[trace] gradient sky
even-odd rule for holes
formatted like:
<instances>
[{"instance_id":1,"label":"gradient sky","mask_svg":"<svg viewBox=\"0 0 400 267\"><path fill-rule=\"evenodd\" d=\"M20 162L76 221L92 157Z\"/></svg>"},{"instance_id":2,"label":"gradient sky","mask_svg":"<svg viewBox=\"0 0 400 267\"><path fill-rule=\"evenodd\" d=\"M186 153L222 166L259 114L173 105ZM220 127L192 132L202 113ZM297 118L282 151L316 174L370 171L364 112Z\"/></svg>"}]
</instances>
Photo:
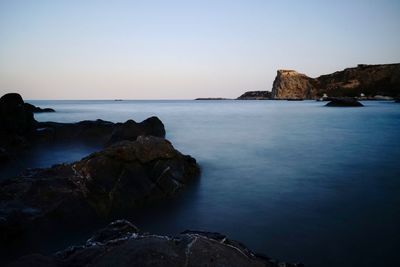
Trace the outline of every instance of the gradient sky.
<instances>
[{"instance_id":1,"label":"gradient sky","mask_svg":"<svg viewBox=\"0 0 400 267\"><path fill-rule=\"evenodd\" d=\"M188 99L199 97L236 97L247 90L270 90L278 68L293 69L313 77L339 70L362 63L371 64L400 62L400 1L341 1L254 1L250 0L236 1L85 1L39 1L0 0L0 93L19 92L26 99Z\"/></svg>"}]
</instances>

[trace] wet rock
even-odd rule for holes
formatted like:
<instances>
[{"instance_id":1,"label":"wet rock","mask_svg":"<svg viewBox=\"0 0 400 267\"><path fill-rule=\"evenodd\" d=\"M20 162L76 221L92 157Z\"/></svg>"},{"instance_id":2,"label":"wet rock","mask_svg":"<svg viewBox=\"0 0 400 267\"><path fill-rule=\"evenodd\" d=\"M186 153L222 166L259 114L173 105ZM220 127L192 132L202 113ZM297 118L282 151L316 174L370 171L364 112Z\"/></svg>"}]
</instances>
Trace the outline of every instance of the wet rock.
<instances>
[{"instance_id":1,"label":"wet rock","mask_svg":"<svg viewBox=\"0 0 400 267\"><path fill-rule=\"evenodd\" d=\"M106 218L118 214L125 214L133 208L174 195L197 177L199 169L194 159L175 150L170 142L162 138L141 136L135 141L126 141L120 142L71 164L56 165L50 168L29 170L19 177L0 182L0 240L3 244L21 237L25 232L36 231L42 227L57 227L61 225L74 225L99 218Z\"/></svg>"},{"instance_id":2,"label":"wet rock","mask_svg":"<svg viewBox=\"0 0 400 267\"><path fill-rule=\"evenodd\" d=\"M304 266L301 264L292 264L274 261L267 257L258 255L239 242L231 240L221 234L196 231L187 231L175 236L169 236L155 235L141 232L128 221L122 220L113 223L97 233L87 241L85 245L72 247L49 256L45 256L37 254L25 256L10 265L11 266L87 266L181 266L218 266L279 267L284 266L289 267Z\"/></svg>"},{"instance_id":3,"label":"wet rock","mask_svg":"<svg viewBox=\"0 0 400 267\"><path fill-rule=\"evenodd\" d=\"M24 106L25 110L26 110L33 113L38 113L51 112L55 112L55 110L51 108L41 108L33 105L29 103L24 103Z\"/></svg>"},{"instance_id":4,"label":"wet rock","mask_svg":"<svg viewBox=\"0 0 400 267\"><path fill-rule=\"evenodd\" d=\"M336 98L334 99L333 99L328 103L324 106L333 107L362 107L363 105L355 99L353 98Z\"/></svg>"}]
</instances>

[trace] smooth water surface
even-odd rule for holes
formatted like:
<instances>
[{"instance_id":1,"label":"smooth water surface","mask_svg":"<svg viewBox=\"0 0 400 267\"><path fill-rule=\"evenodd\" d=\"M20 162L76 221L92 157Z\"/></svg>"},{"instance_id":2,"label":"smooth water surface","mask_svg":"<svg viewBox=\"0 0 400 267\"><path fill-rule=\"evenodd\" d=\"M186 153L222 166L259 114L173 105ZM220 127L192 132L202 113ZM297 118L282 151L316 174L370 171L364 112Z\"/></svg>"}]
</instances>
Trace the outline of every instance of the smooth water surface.
<instances>
[{"instance_id":1,"label":"smooth water surface","mask_svg":"<svg viewBox=\"0 0 400 267\"><path fill-rule=\"evenodd\" d=\"M150 208L140 214L133 214L129 219L145 231L160 233L178 233L186 229L198 229L221 232L248 245L251 249L277 259L293 262L302 262L309 266L394 266L398 263L397 255L400 245L400 104L389 102L364 102L364 108L335 108L323 107L325 103L310 101L295 102L279 101L27 101L39 106L55 108L57 113L36 114L36 120L43 121L76 122L82 120L99 118L115 122L130 119L140 121L150 116L158 116L165 125L167 136L177 149L196 158L202 170L201 179L174 199ZM85 147L55 148L36 154L36 160L24 167L35 167L67 161L77 160L94 149Z\"/></svg>"}]
</instances>

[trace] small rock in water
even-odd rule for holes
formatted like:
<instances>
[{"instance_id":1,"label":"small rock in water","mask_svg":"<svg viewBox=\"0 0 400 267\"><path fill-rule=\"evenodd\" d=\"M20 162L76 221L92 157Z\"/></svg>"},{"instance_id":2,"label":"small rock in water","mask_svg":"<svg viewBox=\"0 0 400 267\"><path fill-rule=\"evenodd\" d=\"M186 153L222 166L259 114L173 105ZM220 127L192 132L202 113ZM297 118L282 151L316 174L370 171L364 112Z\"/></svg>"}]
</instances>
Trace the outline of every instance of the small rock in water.
<instances>
[{"instance_id":1,"label":"small rock in water","mask_svg":"<svg viewBox=\"0 0 400 267\"><path fill-rule=\"evenodd\" d=\"M333 99L328 103L324 106L333 107L361 107L364 105L360 103L360 102L353 98L337 98Z\"/></svg>"}]
</instances>

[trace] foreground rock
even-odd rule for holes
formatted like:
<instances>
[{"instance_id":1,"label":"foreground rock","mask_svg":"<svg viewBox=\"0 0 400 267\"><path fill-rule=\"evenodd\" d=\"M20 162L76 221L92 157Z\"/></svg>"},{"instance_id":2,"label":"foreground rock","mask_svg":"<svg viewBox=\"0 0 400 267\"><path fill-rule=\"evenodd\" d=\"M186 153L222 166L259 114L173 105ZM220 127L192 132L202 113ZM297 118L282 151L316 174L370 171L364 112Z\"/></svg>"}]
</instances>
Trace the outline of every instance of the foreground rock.
<instances>
[{"instance_id":1,"label":"foreground rock","mask_svg":"<svg viewBox=\"0 0 400 267\"><path fill-rule=\"evenodd\" d=\"M279 263L266 257L255 254L242 244L229 239L224 234L195 231L187 231L175 236L163 236L140 232L134 225L127 221L121 220L112 223L107 227L97 233L88 240L85 245L72 247L50 256L45 256L37 254L26 256L9 266L46 266L50 267L65 266L167 266L175 267L184 266L228 266L232 267L239 266L257 267L302 266L301 264L295 264Z\"/></svg>"},{"instance_id":2,"label":"foreground rock","mask_svg":"<svg viewBox=\"0 0 400 267\"><path fill-rule=\"evenodd\" d=\"M271 92L267 91L250 91L246 92L237 98L237 100L268 100L272 98Z\"/></svg>"},{"instance_id":3,"label":"foreground rock","mask_svg":"<svg viewBox=\"0 0 400 267\"><path fill-rule=\"evenodd\" d=\"M338 98L334 99L330 99L332 100L324 106L333 107L362 107L363 105L355 99L353 98Z\"/></svg>"},{"instance_id":4,"label":"foreground rock","mask_svg":"<svg viewBox=\"0 0 400 267\"><path fill-rule=\"evenodd\" d=\"M174 149L170 142L162 138L141 136L135 141L123 141L111 146L104 150L94 153L76 163L57 165L47 169L37 169L29 171L20 177L14 178L0 183L0 241L4 244L17 240L30 231L37 231L42 227L55 227L78 224L98 218L107 218L113 215L124 214L131 209L156 200L172 196L197 176L200 171L194 158L184 155Z\"/></svg>"},{"instance_id":5,"label":"foreground rock","mask_svg":"<svg viewBox=\"0 0 400 267\"><path fill-rule=\"evenodd\" d=\"M321 97L325 94L331 97L356 97L362 95L372 99L378 95L385 97L397 97L400 93L400 64L384 64L382 65L359 65L354 68L350 68L330 74L321 76L316 78L311 78L305 75L292 70L278 70L277 75L273 84L272 95L273 99L317 99Z\"/></svg>"}]
</instances>

